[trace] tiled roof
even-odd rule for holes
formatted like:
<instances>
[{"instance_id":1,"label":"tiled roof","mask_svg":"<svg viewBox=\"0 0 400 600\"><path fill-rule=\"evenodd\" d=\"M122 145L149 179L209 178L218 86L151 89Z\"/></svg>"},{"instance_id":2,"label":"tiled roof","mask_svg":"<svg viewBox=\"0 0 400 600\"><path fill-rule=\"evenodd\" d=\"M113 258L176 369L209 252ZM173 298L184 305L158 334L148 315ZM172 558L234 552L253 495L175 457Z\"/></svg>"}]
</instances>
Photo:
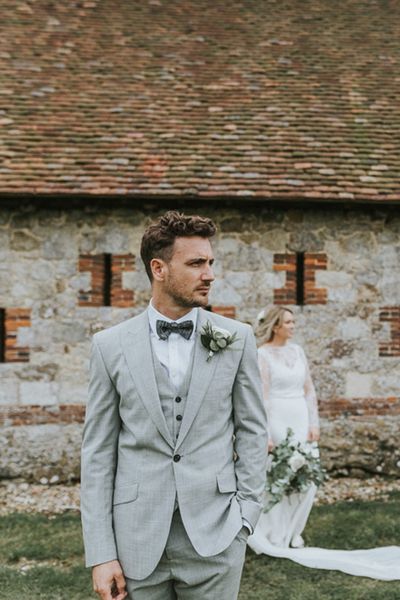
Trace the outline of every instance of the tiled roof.
<instances>
[{"instance_id":1,"label":"tiled roof","mask_svg":"<svg viewBox=\"0 0 400 600\"><path fill-rule=\"evenodd\" d=\"M400 1L391 0L226 0L61 0L0 0L0 193L70 194L74 193L173 196L228 197L243 196L276 199L313 199L400 202Z\"/></svg>"}]
</instances>

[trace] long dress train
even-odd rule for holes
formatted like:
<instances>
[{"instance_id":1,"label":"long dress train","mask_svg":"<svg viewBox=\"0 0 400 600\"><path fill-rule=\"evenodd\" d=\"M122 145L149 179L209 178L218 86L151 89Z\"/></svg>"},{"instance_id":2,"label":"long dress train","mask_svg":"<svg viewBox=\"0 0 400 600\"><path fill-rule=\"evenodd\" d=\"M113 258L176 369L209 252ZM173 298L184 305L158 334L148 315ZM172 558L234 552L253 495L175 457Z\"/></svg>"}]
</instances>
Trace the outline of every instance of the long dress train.
<instances>
[{"instance_id":1,"label":"long dress train","mask_svg":"<svg viewBox=\"0 0 400 600\"><path fill-rule=\"evenodd\" d=\"M308 547L304 548L290 548L290 542L304 530L317 489L313 485L305 494L294 494L285 498L266 513L262 513L254 532L248 539L248 544L256 553L290 559L304 566L321 569L338 570L349 574L383 580L400 580L400 547L395 546L349 551ZM306 440L309 427L318 427L318 416L316 396L310 375L306 358L300 346L288 344L282 347L265 345L258 349L259 361L269 422L269 434L274 444L280 443L286 436L289 427L293 430L295 439L301 442Z\"/></svg>"}]
</instances>

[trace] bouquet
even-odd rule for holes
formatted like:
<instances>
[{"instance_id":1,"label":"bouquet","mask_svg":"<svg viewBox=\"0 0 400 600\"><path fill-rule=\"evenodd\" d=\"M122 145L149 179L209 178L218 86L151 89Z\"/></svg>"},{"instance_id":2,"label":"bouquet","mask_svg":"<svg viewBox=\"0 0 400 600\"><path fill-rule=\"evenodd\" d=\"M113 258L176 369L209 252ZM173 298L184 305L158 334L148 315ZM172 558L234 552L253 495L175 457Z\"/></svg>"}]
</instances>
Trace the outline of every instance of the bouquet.
<instances>
[{"instance_id":1,"label":"bouquet","mask_svg":"<svg viewBox=\"0 0 400 600\"><path fill-rule=\"evenodd\" d=\"M307 442L301 443L295 441L293 431L289 428L285 439L270 452L269 457L267 471L266 498L267 502L264 508L264 512L268 512L274 505L281 501L284 496L288 496L293 493L297 493L306 492L312 483L319 487L327 477L326 472L321 466L318 446L316 442Z\"/></svg>"}]
</instances>

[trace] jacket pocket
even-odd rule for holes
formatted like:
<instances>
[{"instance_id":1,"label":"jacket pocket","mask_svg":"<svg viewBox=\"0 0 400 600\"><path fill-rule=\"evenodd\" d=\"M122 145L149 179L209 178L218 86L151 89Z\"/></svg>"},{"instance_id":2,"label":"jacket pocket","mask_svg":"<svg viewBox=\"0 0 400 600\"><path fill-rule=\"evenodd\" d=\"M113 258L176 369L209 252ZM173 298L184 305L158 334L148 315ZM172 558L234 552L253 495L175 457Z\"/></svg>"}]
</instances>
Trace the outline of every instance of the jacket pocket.
<instances>
[{"instance_id":1,"label":"jacket pocket","mask_svg":"<svg viewBox=\"0 0 400 600\"><path fill-rule=\"evenodd\" d=\"M115 488L114 492L113 501L113 506L117 505L132 502L137 499L138 495L138 491L139 485L138 483L134 483L129 485Z\"/></svg>"},{"instance_id":2,"label":"jacket pocket","mask_svg":"<svg viewBox=\"0 0 400 600\"><path fill-rule=\"evenodd\" d=\"M219 492L224 493L232 493L237 491L237 486L235 474L232 472L224 472L217 474L217 484Z\"/></svg>"}]
</instances>

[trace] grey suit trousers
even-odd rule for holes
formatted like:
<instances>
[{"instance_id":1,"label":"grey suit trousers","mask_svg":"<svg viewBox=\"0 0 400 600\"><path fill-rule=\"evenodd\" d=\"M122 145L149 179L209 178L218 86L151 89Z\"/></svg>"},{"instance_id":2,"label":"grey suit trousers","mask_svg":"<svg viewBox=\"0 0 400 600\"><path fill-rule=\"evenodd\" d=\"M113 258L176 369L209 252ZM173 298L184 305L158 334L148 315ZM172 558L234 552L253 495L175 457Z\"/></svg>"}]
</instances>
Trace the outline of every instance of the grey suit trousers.
<instances>
[{"instance_id":1,"label":"grey suit trousers","mask_svg":"<svg viewBox=\"0 0 400 600\"><path fill-rule=\"evenodd\" d=\"M166 546L159 563L153 572L143 580L127 579L127 589L130 600L236 600L239 591L241 575L246 551L247 532L246 528L242 528L228 548L216 556L202 557L195 551L187 535L181 519L180 512L175 510Z\"/></svg>"}]
</instances>

